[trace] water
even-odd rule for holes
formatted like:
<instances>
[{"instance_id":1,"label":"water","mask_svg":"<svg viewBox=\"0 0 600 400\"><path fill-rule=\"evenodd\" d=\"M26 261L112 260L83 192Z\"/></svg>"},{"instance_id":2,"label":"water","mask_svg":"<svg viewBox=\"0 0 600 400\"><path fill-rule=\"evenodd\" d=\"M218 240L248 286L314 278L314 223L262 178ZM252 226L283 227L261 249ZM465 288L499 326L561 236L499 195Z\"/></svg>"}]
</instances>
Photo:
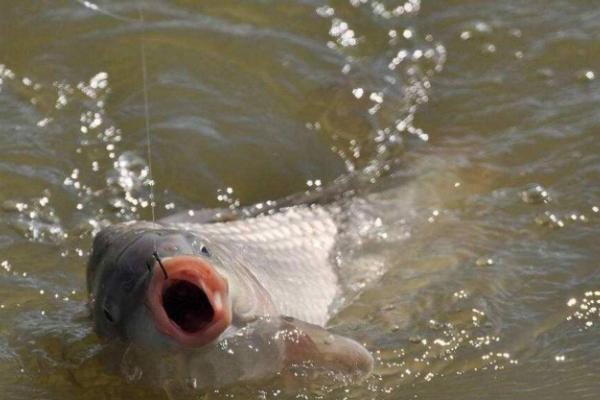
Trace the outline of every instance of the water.
<instances>
[{"instance_id":1,"label":"water","mask_svg":"<svg viewBox=\"0 0 600 400\"><path fill-rule=\"evenodd\" d=\"M599 12L593 1L332 1L229 1L200 3L162 0L143 2L146 25L139 24L136 3L107 1L94 3L113 17L78 2L1 2L0 31L0 385L6 398L166 398L161 390L128 384L123 376L110 373L85 314L85 263L93 232L110 222L151 217L140 55L142 35L146 44L154 177L158 217L189 208L245 205L329 185L336 177L350 173L361 176L362 201L355 207L362 224L350 232L361 245L344 253L341 262L348 270L368 266L373 283L331 323L335 330L365 342L379 360L375 375L363 384L322 394L323 398L434 399L596 398L600 392L598 236L600 232L600 40ZM235 389L234 398L278 397L275 389ZM352 282L360 290L365 281Z\"/></svg>"}]
</instances>

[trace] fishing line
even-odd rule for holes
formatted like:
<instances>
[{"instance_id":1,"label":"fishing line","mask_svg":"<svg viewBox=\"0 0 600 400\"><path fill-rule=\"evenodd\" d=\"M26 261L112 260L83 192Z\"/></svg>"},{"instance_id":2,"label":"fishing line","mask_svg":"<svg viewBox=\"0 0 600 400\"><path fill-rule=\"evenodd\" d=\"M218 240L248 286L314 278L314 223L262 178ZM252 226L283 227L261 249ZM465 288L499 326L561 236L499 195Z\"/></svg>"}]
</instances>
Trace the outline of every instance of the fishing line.
<instances>
[{"instance_id":1,"label":"fishing line","mask_svg":"<svg viewBox=\"0 0 600 400\"><path fill-rule=\"evenodd\" d=\"M146 59L145 38L146 34L145 27L145 21L144 14L139 1L135 2L139 18L135 19L120 15L109 11L100 7L96 4L90 1L84 0L76 0L78 3L91 10L118 20L135 23L139 23L141 27L140 52L142 76L142 83L144 110L144 126L146 137L146 147L148 166L148 183L150 187L150 204L153 224L157 223L155 210L156 206L154 188L155 182L152 167L151 137L150 128L149 107L147 77L147 66Z\"/></svg>"},{"instance_id":2,"label":"fishing line","mask_svg":"<svg viewBox=\"0 0 600 400\"><path fill-rule=\"evenodd\" d=\"M145 126L147 151L150 194L150 202L152 218L152 222L156 224L155 207L154 179L152 165L151 136L150 131L149 108L147 80L146 50L145 49L145 21L143 12L138 2L137 4L139 18L142 28L140 44L141 67L142 71L143 90L144 112L144 122Z\"/></svg>"},{"instance_id":3,"label":"fishing line","mask_svg":"<svg viewBox=\"0 0 600 400\"><path fill-rule=\"evenodd\" d=\"M150 187L150 205L151 209L152 223L156 226L156 214L155 210L156 206L154 186L155 184L152 166L152 158L149 103L148 96L146 50L145 37L146 39L145 20L143 11L139 1L135 2L139 18L135 19L116 14L102 8L96 4L86 0L75 0L80 4L89 9L105 15L117 20L135 23L139 23L141 27L140 48L140 52L142 76L142 84L144 111L144 128L146 136L146 147L148 166L148 183ZM153 239L153 256L159 264L166 279L167 277L166 271L158 255L156 243L156 238Z\"/></svg>"},{"instance_id":4,"label":"fishing line","mask_svg":"<svg viewBox=\"0 0 600 400\"><path fill-rule=\"evenodd\" d=\"M151 137L150 128L150 117L148 96L146 52L145 43L146 32L145 29L145 18L139 1L136 1L136 7L138 11L139 21L141 25L140 48L140 52L142 75L142 83L144 110L144 123L146 135L146 145L148 164L148 182L150 186L150 203L152 219L152 224L156 226L155 204L154 179L152 164ZM159 265L164 275L165 280L169 278L159 256L156 242L156 238L153 234L153 256Z\"/></svg>"}]
</instances>

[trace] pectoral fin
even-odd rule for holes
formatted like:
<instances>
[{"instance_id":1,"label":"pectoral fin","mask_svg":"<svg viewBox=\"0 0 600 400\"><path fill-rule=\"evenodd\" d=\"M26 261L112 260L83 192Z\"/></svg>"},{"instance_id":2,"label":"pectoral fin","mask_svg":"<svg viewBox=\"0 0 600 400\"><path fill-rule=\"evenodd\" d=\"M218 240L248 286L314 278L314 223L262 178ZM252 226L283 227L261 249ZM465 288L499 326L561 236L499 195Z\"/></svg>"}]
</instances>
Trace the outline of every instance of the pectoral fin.
<instances>
[{"instance_id":1,"label":"pectoral fin","mask_svg":"<svg viewBox=\"0 0 600 400\"><path fill-rule=\"evenodd\" d=\"M227 338L201 351L188 353L187 373L196 381L199 387L221 387L233 384L243 384L271 382L281 388L293 389L303 387L342 386L360 381L369 375L373 367L373 357L362 345L351 339L331 333L322 327L291 318L282 316L260 318L234 333L230 333Z\"/></svg>"},{"instance_id":2,"label":"pectoral fin","mask_svg":"<svg viewBox=\"0 0 600 400\"><path fill-rule=\"evenodd\" d=\"M289 317L280 317L279 322L279 327L275 337L280 340L284 350L282 368L282 374L291 377L295 380L300 380L302 384L325 384L346 385L366 378L372 372L374 360L366 348L352 339L332 333L320 326L311 324Z\"/></svg>"}]
</instances>

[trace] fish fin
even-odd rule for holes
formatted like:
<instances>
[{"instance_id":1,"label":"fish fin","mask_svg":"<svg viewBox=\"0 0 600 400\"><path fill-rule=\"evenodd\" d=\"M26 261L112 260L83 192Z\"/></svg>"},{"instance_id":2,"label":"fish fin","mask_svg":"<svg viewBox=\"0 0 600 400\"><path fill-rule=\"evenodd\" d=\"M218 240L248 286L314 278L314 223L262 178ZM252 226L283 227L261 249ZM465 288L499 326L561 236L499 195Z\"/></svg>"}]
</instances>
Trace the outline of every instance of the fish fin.
<instances>
[{"instance_id":1,"label":"fish fin","mask_svg":"<svg viewBox=\"0 0 600 400\"><path fill-rule=\"evenodd\" d=\"M237 382L268 382L282 388L290 390L309 387L338 387L358 382L369 376L373 368L373 358L366 348L352 339L330 332L323 327L285 316L261 317L238 331L215 347L222 349L214 354L205 353L205 358L191 369L200 372L202 376L213 376L211 383L223 384ZM227 376L223 376L223 371L227 371Z\"/></svg>"},{"instance_id":2,"label":"fish fin","mask_svg":"<svg viewBox=\"0 0 600 400\"><path fill-rule=\"evenodd\" d=\"M282 375L303 376L310 382L317 382L323 379L329 384L336 382L344 385L365 379L372 372L374 362L373 357L365 347L352 339L341 335L335 334L320 326L312 324L290 317L283 316L279 318L279 326L277 336L281 337L284 348L283 368Z\"/></svg>"}]
</instances>

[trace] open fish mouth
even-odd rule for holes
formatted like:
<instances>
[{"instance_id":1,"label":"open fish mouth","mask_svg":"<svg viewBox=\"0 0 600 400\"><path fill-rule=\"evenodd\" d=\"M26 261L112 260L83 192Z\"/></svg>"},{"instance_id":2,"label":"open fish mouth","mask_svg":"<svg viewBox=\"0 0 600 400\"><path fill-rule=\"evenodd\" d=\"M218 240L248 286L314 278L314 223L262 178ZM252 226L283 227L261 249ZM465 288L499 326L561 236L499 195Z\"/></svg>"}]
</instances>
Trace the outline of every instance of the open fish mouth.
<instances>
[{"instance_id":1,"label":"open fish mouth","mask_svg":"<svg viewBox=\"0 0 600 400\"><path fill-rule=\"evenodd\" d=\"M229 297L227 280L223 277L202 257L184 255L162 259L162 266L156 265L152 272L152 276L147 293L147 303L153 316L155 324L159 331L169 336L180 344L190 346L202 346L216 339L231 324L231 309Z\"/></svg>"},{"instance_id":2,"label":"open fish mouth","mask_svg":"<svg viewBox=\"0 0 600 400\"><path fill-rule=\"evenodd\" d=\"M166 313L170 320L177 324L183 331L190 333L198 332L212 321L215 315L214 310L206 294L201 288L190 282L185 280L172 280L169 286L164 289L163 294L163 306Z\"/></svg>"}]
</instances>

